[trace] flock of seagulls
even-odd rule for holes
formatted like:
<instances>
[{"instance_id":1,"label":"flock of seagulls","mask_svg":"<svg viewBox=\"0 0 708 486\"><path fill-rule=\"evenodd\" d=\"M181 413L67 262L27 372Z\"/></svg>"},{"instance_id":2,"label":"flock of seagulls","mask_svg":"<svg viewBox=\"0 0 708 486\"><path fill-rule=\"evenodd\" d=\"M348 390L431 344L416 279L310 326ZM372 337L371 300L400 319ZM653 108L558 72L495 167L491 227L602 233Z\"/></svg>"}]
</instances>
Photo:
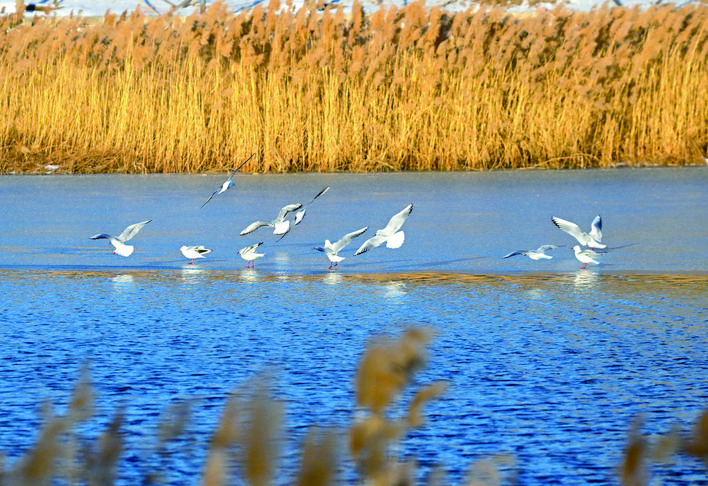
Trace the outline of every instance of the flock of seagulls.
<instances>
[{"instance_id":1,"label":"flock of seagulls","mask_svg":"<svg viewBox=\"0 0 708 486\"><path fill-rule=\"evenodd\" d=\"M572 222L554 216L550 219L556 227L567 233L577 240L579 244L572 247L576 259L582 263L581 269L586 269L588 264L599 264L598 259L602 253L606 252L607 246L601 242L602 238L602 220L599 214L593 220L591 224L591 229L589 233L583 232L578 225ZM532 250L517 250L506 255L502 258L508 258L519 255L527 256L533 260L550 259L553 257L547 254L548 251L558 248L558 245L541 245L538 249Z\"/></svg>"},{"instance_id":2,"label":"flock of seagulls","mask_svg":"<svg viewBox=\"0 0 708 486\"><path fill-rule=\"evenodd\" d=\"M582 269L586 269L588 264L599 264L598 258L608 249L602 242L602 221L599 214L592 221L589 233L583 232L577 224L554 216L551 219L554 225L577 240L579 244L571 247L576 259L582 263ZM263 227L273 228L273 234L282 238L294 227L303 222L307 207L331 189L327 186L316 194L308 204L295 203L284 206L273 220L268 221L258 220L250 224L240 232L241 236L248 235ZM401 229L413 210L412 202L392 216L385 227L376 231L375 235L365 241L352 255L357 256L381 246L385 243L387 248L394 249L400 248L405 240L405 233ZM102 233L91 236L92 240L107 239L114 248L113 253L127 258L134 253L134 246L127 244L151 219L127 226L119 236ZM368 230L368 226L349 232L333 243L326 239L323 247L313 247L313 249L325 253L330 263L329 270L346 258L338 254L349 244ZM548 252L560 246L547 243L536 249L514 251L504 256L505 259L515 256L526 256L533 260L544 260L553 258ZM264 242L259 242L240 249L236 252L247 262L247 268L255 268L255 260L266 255L257 251ZM181 246L180 251L190 264L213 251L203 246ZM221 195L234 185L233 176L256 154L252 155L237 167L219 189L213 192L201 207L202 208L216 196Z\"/></svg>"}]
</instances>

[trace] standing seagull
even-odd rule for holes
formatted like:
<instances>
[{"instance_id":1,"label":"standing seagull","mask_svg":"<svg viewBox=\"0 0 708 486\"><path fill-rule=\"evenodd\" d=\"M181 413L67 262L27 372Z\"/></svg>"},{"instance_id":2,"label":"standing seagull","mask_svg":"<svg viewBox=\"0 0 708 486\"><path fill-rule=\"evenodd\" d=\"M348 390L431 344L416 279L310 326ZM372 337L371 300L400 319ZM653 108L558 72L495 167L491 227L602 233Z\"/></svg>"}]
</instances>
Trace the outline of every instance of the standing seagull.
<instances>
[{"instance_id":1,"label":"standing seagull","mask_svg":"<svg viewBox=\"0 0 708 486\"><path fill-rule=\"evenodd\" d=\"M548 259L552 259L553 257L545 253L548 251L559 247L555 245L543 245L535 250L520 250L510 253L502 258L508 258L519 255L529 256L528 257L533 260Z\"/></svg>"},{"instance_id":2,"label":"standing seagull","mask_svg":"<svg viewBox=\"0 0 708 486\"><path fill-rule=\"evenodd\" d=\"M414 205L411 203L398 213L391 218L386 227L377 231L374 237L370 238L355 252L355 256L363 253L379 246L385 242L387 247L392 249L399 248L404 242L405 236L403 231L399 231L412 211Z\"/></svg>"},{"instance_id":3,"label":"standing seagull","mask_svg":"<svg viewBox=\"0 0 708 486\"><path fill-rule=\"evenodd\" d=\"M331 187L327 186L320 191L317 195L315 195L309 203L302 205L302 207L295 215L293 223L294 225L298 225L303 219L306 213L306 206L308 206L318 198L328 192Z\"/></svg>"},{"instance_id":4,"label":"standing seagull","mask_svg":"<svg viewBox=\"0 0 708 486\"><path fill-rule=\"evenodd\" d=\"M139 223L133 224L127 227L119 236L115 237L111 235L103 233L92 236L89 238L94 240L101 239L108 239L115 249L114 254L126 257L130 256L134 250L134 246L124 244L131 239L147 224L152 220L148 220Z\"/></svg>"},{"instance_id":5,"label":"standing seagull","mask_svg":"<svg viewBox=\"0 0 708 486\"><path fill-rule=\"evenodd\" d=\"M574 237L581 245L590 247L591 248L606 248L606 245L600 243L602 239L602 221L600 215L597 215L593 220L591 224L591 230L589 234L582 231L576 224L554 216L551 218L553 223L560 229Z\"/></svg>"},{"instance_id":6,"label":"standing seagull","mask_svg":"<svg viewBox=\"0 0 708 486\"><path fill-rule=\"evenodd\" d=\"M264 243L260 242L253 245L248 246L241 249L237 252L244 260L248 261L247 268L255 268L255 264L254 260L264 256L264 254L255 253L258 247Z\"/></svg>"},{"instance_id":7,"label":"standing seagull","mask_svg":"<svg viewBox=\"0 0 708 486\"><path fill-rule=\"evenodd\" d=\"M244 162L240 165L234 170L226 181L222 184L221 188L214 192L201 207L202 209L214 196L219 195L225 192L234 185L233 178L237 171L245 165L255 154L254 153Z\"/></svg>"},{"instance_id":8,"label":"standing seagull","mask_svg":"<svg viewBox=\"0 0 708 486\"><path fill-rule=\"evenodd\" d=\"M204 258L204 256L212 251L211 249L207 249L203 246L182 246L180 249L181 252L186 258L191 259L190 264L193 264L195 258Z\"/></svg>"},{"instance_id":9,"label":"standing seagull","mask_svg":"<svg viewBox=\"0 0 708 486\"><path fill-rule=\"evenodd\" d=\"M369 227L365 227L347 234L333 244L327 239L325 240L324 247L314 247L314 249L325 253L330 262L329 270L334 266L338 266L336 265L345 258L338 255L338 252L348 245L352 240L352 239L357 237L364 233Z\"/></svg>"},{"instance_id":10,"label":"standing seagull","mask_svg":"<svg viewBox=\"0 0 708 486\"><path fill-rule=\"evenodd\" d=\"M290 204L282 207L275 219L269 222L265 221L257 221L252 223L242 230L239 235L243 236L249 234L257 229L261 227L268 226L274 228L273 234L278 235L284 235L291 229L291 221L286 219L288 214L301 208L302 204L299 203L295 204Z\"/></svg>"},{"instance_id":11,"label":"standing seagull","mask_svg":"<svg viewBox=\"0 0 708 486\"><path fill-rule=\"evenodd\" d=\"M579 244L571 247L575 254L576 259L583 263L581 269L586 269L588 263L599 264L594 258L599 256L599 254L590 249L582 250Z\"/></svg>"}]
</instances>

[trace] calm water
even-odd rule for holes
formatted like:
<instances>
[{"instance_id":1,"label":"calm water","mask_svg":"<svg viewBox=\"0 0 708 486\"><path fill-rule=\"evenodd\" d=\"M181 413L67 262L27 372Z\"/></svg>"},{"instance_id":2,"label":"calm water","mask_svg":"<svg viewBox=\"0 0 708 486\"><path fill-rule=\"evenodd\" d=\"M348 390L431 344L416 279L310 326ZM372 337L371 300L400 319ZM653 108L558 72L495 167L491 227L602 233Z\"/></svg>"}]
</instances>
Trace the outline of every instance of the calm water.
<instances>
[{"instance_id":1,"label":"calm water","mask_svg":"<svg viewBox=\"0 0 708 486\"><path fill-rule=\"evenodd\" d=\"M68 176L0 178L0 322L0 448L11 465L35 440L44 399L63 411L83 363L88 362L97 395L97 417L87 427L86 436L96 436L116 410L124 406L126 451L118 473L124 485L157 468L170 484L196 484L209 438L229 392L265 371L272 375L274 395L286 404L286 437L278 482L288 485L297 467L299 442L310 425L321 424L345 428L353 416L353 375L368 338L378 334L396 335L412 324L436 328L428 365L416 382L449 381L448 393L426 407L427 425L405 439L399 454L417 458L423 475L442 463L450 483L458 483L475 460L499 453L513 455L521 485L613 483L632 418L643 413L647 435L667 432L674 423L686 429L708 405L708 211L708 169L446 174L239 176L233 189L199 209L223 176ZM550 223L553 214L579 223L585 230L598 212L604 218L604 240L612 249L598 265L583 271L570 250L573 240ZM174 456L164 460L153 453L159 416L171 405L192 398L193 419ZM327 184L332 189L310 206L305 221L279 242L265 229L241 238L238 232L255 219L271 219L286 202L307 201ZM398 250L379 248L358 257L351 256L361 242L411 201L416 205L404 228L407 242ZM126 225L153 218L135 239L136 253L128 259L113 255L107 241L87 239L97 232L119 233ZM311 248L368 224L369 232L342 251L347 258L331 272L325 257ZM705 468L682 459L677 464L654 469L666 484L683 484L705 478ZM511 251L548 243L561 244L550 261L500 257ZM265 241L255 270L247 270L235 250L257 241ZM203 244L215 251L191 266L177 250L184 244Z\"/></svg>"}]
</instances>

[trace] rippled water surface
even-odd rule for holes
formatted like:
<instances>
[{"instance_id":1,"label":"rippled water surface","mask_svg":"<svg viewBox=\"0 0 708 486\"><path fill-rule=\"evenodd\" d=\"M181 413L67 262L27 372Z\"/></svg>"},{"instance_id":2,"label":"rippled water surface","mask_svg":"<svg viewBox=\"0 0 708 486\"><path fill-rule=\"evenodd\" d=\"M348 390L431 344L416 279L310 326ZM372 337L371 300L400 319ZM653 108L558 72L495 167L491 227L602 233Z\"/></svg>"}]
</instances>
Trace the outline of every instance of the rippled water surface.
<instances>
[{"instance_id":1,"label":"rippled water surface","mask_svg":"<svg viewBox=\"0 0 708 486\"><path fill-rule=\"evenodd\" d=\"M266 372L271 378L275 397L284 400L286 432L278 483L288 485L297 468L299 443L310 424L346 427L354 416L353 376L368 339L377 334L396 335L413 324L435 328L428 366L417 376L417 386L439 379L450 382L446 394L426 407L427 424L404 439L399 454L417 458L423 474L441 463L451 483L459 483L475 460L499 453L514 456L520 485L613 483L632 419L642 414L645 434L666 433L675 423L686 430L708 403L708 261L707 170L697 168L668 170L459 174L239 176L235 188L199 209L223 176L180 176L0 177L0 202L5 212L0 225L0 448L10 465L32 446L41 422L40 404L49 399L58 411L64 410L82 365L88 361L97 396L97 417L84 433L95 437L117 409L125 409L126 452L118 470L121 484L131 484L154 468L166 471L166 483L195 484L203 467L207 444L229 392ZM351 255L361 241L354 241L336 271L328 271L326 258L311 248L368 224L371 233L411 201L416 206L405 226L406 243L397 251L381 247L356 257ZM597 213L603 216L605 240L612 249L598 265L582 271L569 249L573 240L550 224L552 214L587 226ZM154 456L154 439L160 416L170 405L190 398L193 416L178 453L168 459ZM309 206L306 219L280 242L265 229L243 238L238 232L255 219L271 219L286 202L307 201L327 184L332 190ZM129 223L153 219L134 240L136 253L128 259L113 255L107 241L87 239L97 232L119 233ZM667 485L705 479L705 468L686 460L655 471ZM560 244L552 260L535 262L521 257L501 259L507 252L547 243ZM260 240L265 256L248 271L235 249ZM215 251L191 266L177 250L183 244L204 244Z\"/></svg>"}]
</instances>

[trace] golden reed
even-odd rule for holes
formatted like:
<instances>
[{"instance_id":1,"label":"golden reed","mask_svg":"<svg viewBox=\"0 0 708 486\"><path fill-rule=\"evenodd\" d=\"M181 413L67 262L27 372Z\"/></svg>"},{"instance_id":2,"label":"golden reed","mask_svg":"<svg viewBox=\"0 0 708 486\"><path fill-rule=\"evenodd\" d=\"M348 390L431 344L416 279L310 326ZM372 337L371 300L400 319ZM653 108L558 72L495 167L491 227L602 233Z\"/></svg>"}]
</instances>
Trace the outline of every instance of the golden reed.
<instances>
[{"instance_id":1,"label":"golden reed","mask_svg":"<svg viewBox=\"0 0 708 486\"><path fill-rule=\"evenodd\" d=\"M511 15L500 8L453 13L418 2L365 15L357 2L350 11L308 4L299 10L272 0L269 5L233 15L220 3L191 17L106 14L103 19L70 18L18 20L10 14L0 18L0 173L31 172L46 164L56 164L60 173L225 171L252 152L259 153L246 169L261 172L318 171L472 170L519 168L574 168L656 164L663 165L703 164L708 148L708 6L696 4L679 8L669 5L641 9L603 7L586 13L558 9Z\"/></svg>"}]
</instances>

